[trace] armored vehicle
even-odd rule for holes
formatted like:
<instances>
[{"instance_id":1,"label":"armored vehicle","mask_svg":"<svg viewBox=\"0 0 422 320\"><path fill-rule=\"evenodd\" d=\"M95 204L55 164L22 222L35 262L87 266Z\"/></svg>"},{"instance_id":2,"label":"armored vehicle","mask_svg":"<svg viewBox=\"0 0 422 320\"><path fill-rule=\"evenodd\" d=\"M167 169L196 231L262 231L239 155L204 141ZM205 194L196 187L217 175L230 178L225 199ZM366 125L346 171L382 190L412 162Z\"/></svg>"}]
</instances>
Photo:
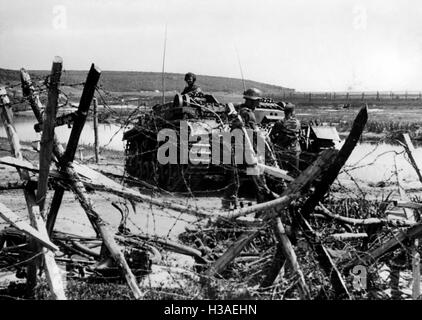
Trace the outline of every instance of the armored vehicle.
<instances>
[{"instance_id":1,"label":"armored vehicle","mask_svg":"<svg viewBox=\"0 0 422 320\"><path fill-rule=\"evenodd\" d=\"M218 101L212 95L200 94L193 96L177 94L172 102L154 106L151 112L141 115L133 128L124 133L123 139L127 141L126 146L126 171L131 175L152 184L170 191L193 190L206 189L212 185L217 187L225 180L224 165L214 165L211 160L211 143L216 139L220 139L220 133L228 128L226 106ZM164 164L158 157L158 150L165 143L173 144L175 159ZM160 141L159 134L173 132L177 138Z\"/></svg>"},{"instance_id":2,"label":"armored vehicle","mask_svg":"<svg viewBox=\"0 0 422 320\"><path fill-rule=\"evenodd\" d=\"M170 191L186 191L217 190L225 187L231 181L226 181L228 176L226 164L212 162L211 146L215 142L220 145L218 158L223 160L223 151L230 147L222 142L222 133L230 130L227 105L219 102L213 95L200 93L193 95L186 95L176 94L172 102L156 105L148 112L142 114L137 120L133 128L125 132L123 138L126 142L126 160L125 167L127 173L148 183ZM300 140L303 152L302 169L312 162L318 152L325 148L333 148L338 137L335 127L324 127L312 125L303 125ZM272 99L263 99L255 110L255 114L259 127L267 133L275 122L283 118L283 105L275 103ZM164 163L159 158L159 149L166 143L173 144L175 149L173 162ZM158 138L166 130L170 130L175 133L175 137L163 139ZM271 165L271 159L266 158L267 165ZM270 142L268 146L274 152ZM186 155L184 162L182 154Z\"/></svg>"}]
</instances>

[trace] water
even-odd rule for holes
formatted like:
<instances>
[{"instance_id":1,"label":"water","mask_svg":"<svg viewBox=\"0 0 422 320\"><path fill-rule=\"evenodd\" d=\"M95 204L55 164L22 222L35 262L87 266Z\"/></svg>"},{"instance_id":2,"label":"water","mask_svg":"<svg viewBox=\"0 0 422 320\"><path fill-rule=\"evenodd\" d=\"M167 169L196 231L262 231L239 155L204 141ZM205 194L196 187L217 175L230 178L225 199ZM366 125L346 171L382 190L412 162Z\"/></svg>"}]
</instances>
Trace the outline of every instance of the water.
<instances>
[{"instance_id":1,"label":"water","mask_svg":"<svg viewBox=\"0 0 422 320\"><path fill-rule=\"evenodd\" d=\"M399 176L400 182L405 189L410 188L419 188L422 186L418 179L416 172L410 163L403 147L399 145L393 145L385 143L376 144L362 143L355 148L347 162L345 168L356 180L374 184L383 181L397 182L396 171ZM417 146L414 152L415 160L422 168L422 148ZM339 178L347 178L347 174L343 173Z\"/></svg>"},{"instance_id":2,"label":"water","mask_svg":"<svg viewBox=\"0 0 422 320\"><path fill-rule=\"evenodd\" d=\"M395 177L391 178L396 170L395 163L401 179L405 188L415 187L420 188L417 176L413 168L407 160L403 147L384 143L380 144L360 143L352 153L345 167L348 171L358 182L363 181L369 183L376 183L390 179L396 183ZM111 124L99 124L99 135L100 147L120 151L124 150L124 143L122 140L124 130L119 125ZM35 132L33 128L35 121L32 117L17 117L14 119L16 129L21 140L27 142L40 140L41 134ZM93 122L88 120L81 135L80 142L89 146L94 144ZM60 142L67 143L71 130L66 126L56 127L57 136ZM415 154L416 161L422 165L422 147L416 147ZM0 130L0 137L7 137L4 129L1 125ZM340 178L350 179L347 174L343 173Z\"/></svg>"},{"instance_id":3,"label":"water","mask_svg":"<svg viewBox=\"0 0 422 320\"><path fill-rule=\"evenodd\" d=\"M121 129L121 125L111 124L98 124L98 132L100 148L104 148L121 151L124 150L123 133L125 129ZM42 139L41 138L41 133L36 133L34 130L35 119L31 117L14 117L14 123L20 140L24 142L30 142ZM80 143L87 145L94 145L94 135L93 122L87 120L80 138ZM67 143L70 135L71 129L65 125L56 128L55 131L58 138L61 143ZM6 133L3 126L0 126L0 137L6 137Z\"/></svg>"}]
</instances>

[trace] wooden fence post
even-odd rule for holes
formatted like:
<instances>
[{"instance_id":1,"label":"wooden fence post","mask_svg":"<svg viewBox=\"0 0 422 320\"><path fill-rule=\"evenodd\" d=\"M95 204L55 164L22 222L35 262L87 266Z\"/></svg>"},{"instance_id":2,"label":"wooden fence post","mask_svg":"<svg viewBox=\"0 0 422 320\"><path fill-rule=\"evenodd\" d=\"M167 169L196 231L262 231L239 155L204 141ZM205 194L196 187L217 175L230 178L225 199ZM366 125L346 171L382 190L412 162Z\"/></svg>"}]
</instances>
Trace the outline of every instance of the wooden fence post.
<instances>
[{"instance_id":1,"label":"wooden fence post","mask_svg":"<svg viewBox=\"0 0 422 320\"><path fill-rule=\"evenodd\" d=\"M48 177L50 168L52 152L53 152L54 133L59 95L59 90L58 88L60 80L62 68L62 57L54 57L49 83L48 98L48 102L45 111L45 120L42 127L42 134L40 146L39 165L39 174L37 192L37 203L39 207L42 218L45 216L44 209L45 202L48 185Z\"/></svg>"},{"instance_id":2,"label":"wooden fence post","mask_svg":"<svg viewBox=\"0 0 422 320\"><path fill-rule=\"evenodd\" d=\"M92 65L87 77L77 113L79 113L75 120L65 152L63 156L59 161L61 169L70 179L72 189L76 194L81 205L85 211L89 220L97 234L101 236L105 245L113 259L120 268L126 279L128 284L137 300L143 296L137 284L136 279L131 271L123 254L116 243L104 220L102 220L99 214L94 210L91 202L87 195L86 189L80 180L79 176L73 168L72 165L79 142L79 139L86 121L87 116L94 94L95 89L101 74L101 70L93 64Z\"/></svg>"},{"instance_id":3,"label":"wooden fence post","mask_svg":"<svg viewBox=\"0 0 422 320\"><path fill-rule=\"evenodd\" d=\"M65 169L69 164L73 162L77 149L79 143L79 139L86 121L87 116L101 72L93 63L89 71L81 98L77 113L78 114L74 122L73 126L66 149L62 157L59 158L60 168ZM51 233L53 229L60 206L64 191L62 187L58 187L55 192L47 221L48 229ZM99 231L91 215L87 216L98 236L99 235Z\"/></svg>"},{"instance_id":4,"label":"wooden fence post","mask_svg":"<svg viewBox=\"0 0 422 320\"><path fill-rule=\"evenodd\" d=\"M65 153L59 163L63 166L73 161L79 143L79 139L86 121L88 111L92 101L94 94L101 72L93 63L88 74L82 95L80 100L79 107L77 113L78 115L74 121L73 127L70 135L67 147Z\"/></svg>"},{"instance_id":5,"label":"wooden fence post","mask_svg":"<svg viewBox=\"0 0 422 320\"><path fill-rule=\"evenodd\" d=\"M97 100L95 97L93 100L93 116L94 136L94 141L95 157L95 161L98 165L99 161L99 150L98 131L98 123L97 104Z\"/></svg>"},{"instance_id":6,"label":"wooden fence post","mask_svg":"<svg viewBox=\"0 0 422 320\"><path fill-rule=\"evenodd\" d=\"M29 102L35 116L39 124L42 125L43 121L42 112L43 106L35 89L32 83L30 76L23 67L20 71L20 75L21 79L23 96L28 99ZM59 142L55 134L54 138L53 149L55 155L63 155L64 149Z\"/></svg>"}]
</instances>

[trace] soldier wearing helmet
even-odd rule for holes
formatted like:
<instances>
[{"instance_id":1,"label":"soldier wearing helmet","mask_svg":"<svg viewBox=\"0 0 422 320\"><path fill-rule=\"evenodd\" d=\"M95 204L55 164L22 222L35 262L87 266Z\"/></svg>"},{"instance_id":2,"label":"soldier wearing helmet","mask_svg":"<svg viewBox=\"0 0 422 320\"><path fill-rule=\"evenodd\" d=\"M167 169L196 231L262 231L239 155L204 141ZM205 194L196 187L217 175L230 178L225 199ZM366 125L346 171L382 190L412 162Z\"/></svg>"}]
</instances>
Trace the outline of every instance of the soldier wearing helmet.
<instances>
[{"instance_id":1,"label":"soldier wearing helmet","mask_svg":"<svg viewBox=\"0 0 422 320\"><path fill-rule=\"evenodd\" d=\"M246 127L255 130L257 129L256 123L257 123L254 111L259 104L262 99L262 94L261 90L254 88L250 88L244 92L243 96L246 101L240 106L239 113L243 120Z\"/></svg>"},{"instance_id":2,"label":"soldier wearing helmet","mask_svg":"<svg viewBox=\"0 0 422 320\"><path fill-rule=\"evenodd\" d=\"M184 79L187 84L187 85L182 92L182 96L184 94L196 94L200 92L201 92L201 90L199 86L195 84L196 79L196 75L190 72L186 74Z\"/></svg>"},{"instance_id":3,"label":"soldier wearing helmet","mask_svg":"<svg viewBox=\"0 0 422 320\"><path fill-rule=\"evenodd\" d=\"M299 172L299 158L301 150L299 141L299 137L301 126L300 121L295 117L294 110L294 105L290 103L283 103L285 118L275 123L269 135L271 140L277 148L279 152L281 162L285 164L286 169L294 173Z\"/></svg>"},{"instance_id":4,"label":"soldier wearing helmet","mask_svg":"<svg viewBox=\"0 0 422 320\"><path fill-rule=\"evenodd\" d=\"M239 114L242 120L236 118L231 124L231 130L232 130L244 127L248 129L252 129L255 133L257 139L264 138L260 135L254 111L259 104L262 99L262 92L258 89L252 88L245 91L243 95L245 102L239 106ZM223 208L227 209L237 206L237 198L240 185L239 173L247 170L248 165L238 165L234 164L234 149L232 145L232 150L233 166L229 173L231 182L226 191L223 201ZM276 197L267 186L265 178L262 174L250 176L255 186L256 190L257 202L262 202L272 200ZM256 151L256 145L252 146ZM250 139L254 141L256 139Z\"/></svg>"}]
</instances>

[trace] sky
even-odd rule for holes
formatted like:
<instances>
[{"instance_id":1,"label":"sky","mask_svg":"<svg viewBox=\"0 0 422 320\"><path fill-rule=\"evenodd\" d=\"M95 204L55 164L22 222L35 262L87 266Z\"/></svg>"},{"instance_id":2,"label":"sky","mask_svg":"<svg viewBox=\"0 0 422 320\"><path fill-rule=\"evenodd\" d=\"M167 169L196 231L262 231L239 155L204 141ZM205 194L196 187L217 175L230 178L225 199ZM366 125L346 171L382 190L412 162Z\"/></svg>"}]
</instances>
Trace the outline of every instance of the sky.
<instances>
[{"instance_id":1,"label":"sky","mask_svg":"<svg viewBox=\"0 0 422 320\"><path fill-rule=\"evenodd\" d=\"M14 0L0 0L0 67L12 69L50 69L53 57L57 55L63 57L65 70L87 70L93 61L103 70L161 71L163 58L166 24L167 32L165 70L169 72L185 73L189 71L198 74L241 78L240 65L245 78L292 88L301 91L371 91L375 90L422 91L422 0L297 0L114 0L43 0L36 1Z\"/></svg>"}]
</instances>

